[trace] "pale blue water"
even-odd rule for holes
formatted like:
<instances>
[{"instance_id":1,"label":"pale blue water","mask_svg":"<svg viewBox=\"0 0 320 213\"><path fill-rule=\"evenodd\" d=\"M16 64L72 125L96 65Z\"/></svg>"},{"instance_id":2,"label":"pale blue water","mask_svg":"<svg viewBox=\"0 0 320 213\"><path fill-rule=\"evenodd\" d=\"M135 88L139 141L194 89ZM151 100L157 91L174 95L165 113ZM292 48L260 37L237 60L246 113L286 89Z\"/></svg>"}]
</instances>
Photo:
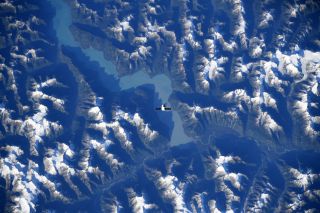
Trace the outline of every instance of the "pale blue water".
<instances>
[{"instance_id":1,"label":"pale blue water","mask_svg":"<svg viewBox=\"0 0 320 213\"><path fill-rule=\"evenodd\" d=\"M163 189L157 189L158 182L153 182L150 174L158 170L163 177L169 175L178 178L174 183L172 192L179 192L176 187L185 185L181 197L190 211L195 202L194 195L200 195L204 209L195 212L210 212L208 205L209 200L215 200L217 208L222 212L226 212L227 196L218 185L218 179L215 172L216 167L213 160L220 156L237 156L242 160L223 164L225 172L239 174L239 180L242 187L239 191L228 180L224 180L227 187L240 198L239 202L232 202L231 207L234 212L246 212L246 207L256 203L255 197L270 191L270 205L262 212L273 212L279 209L277 205L289 206L287 193L302 193L307 190L314 195L320 187L319 181L315 179L307 188L293 187L289 182L292 177L282 168L295 168L304 173L320 173L320 157L318 152L296 150L291 152L277 153L266 150L252 139L224 134L211 135L205 143L186 143L191 140L184 134L180 118L176 112L155 112L154 107L167 102L173 90L170 79L165 75L158 75L151 78L146 72L140 71L129 76L119 77L112 62L105 60L103 53L92 48L82 49L79 43L75 41L69 28L72 21L68 5L62 0L51 0L57 12L53 21L59 43L62 51L81 72L85 80L99 98L96 103L104 113L106 120L112 119L110 108L115 105L130 113L138 112L147 122L165 138L169 138L172 132L172 147L159 148L161 144L149 152L145 147L134 127L124 120L119 122L128 133L129 140L133 142L139 156L132 156L121 147L120 142L107 146L108 151L124 164L125 168L117 175L94 149L90 149L89 166L97 167L108 177L108 182L102 182L90 172L79 168L78 164L86 149L82 143L84 134L100 142L103 138L100 133L87 128L86 120L78 115L75 109L78 102L78 85L72 73L67 65L56 59L56 46L48 49L47 44L35 44L34 48L39 46L53 64L32 72L22 72L18 66L14 71L22 104L32 109L34 105L25 91L30 82L30 76L39 82L54 76L66 88L54 87L41 88L46 94L66 100L65 108L67 113L57 112L48 101L40 101L48 108L47 121L56 121L63 126L64 131L58 137L46 138L44 142L38 145L39 156L35 157L30 154L29 140L23 136L11 135L0 125L1 134L5 137L0 140L3 146L9 145L19 147L24 153L16 158L11 159L13 155L0 147L0 159L10 158L4 165L10 165L11 160L22 175L21 181L27 184L31 181L41 193L31 198L36 207L35 212L110 212L103 209L104 205L114 199L122 212L130 212L131 208L126 192L126 188L133 188L139 197L143 195L146 203L155 203L159 208L157 212L174 212L173 205L161 196ZM85 197L77 197L61 174L51 175L46 172L43 161L48 149L57 150L57 142L66 143L77 154L71 158L64 155L63 160L65 164L77 172L69 177ZM267 111L283 128L288 137L293 134L291 115L287 108L288 94L284 97L272 87L261 83L260 89L272 95L277 102L278 111L262 105L262 111ZM214 95L216 86L212 84L212 95L205 95L174 92L178 100L189 105L196 104L205 107L213 106L223 111L233 108L235 104L226 104ZM31 160L39 166L32 169L40 175L48 178L56 186L56 190L72 200L70 204L51 198L49 191L34 177L30 178L28 165ZM196 17L206 16L200 23L205 35L213 20L228 19L228 12L212 13L211 3L200 3L206 8L198 11L191 9L187 12ZM11 209L4 209L11 203L10 196L19 196L17 192L12 192L12 187L7 188L6 178L0 178L0 212L10 212ZM255 36L255 13L256 0L242 1L246 14L248 37ZM10 91L6 96L9 103L0 103L0 107L12 110L11 119L22 119L34 115L34 110L29 110L23 118L17 106L15 96ZM187 81L194 90L195 85L192 48L186 44L189 55L184 63ZM248 80L240 84L228 83L221 86L221 91L231 91L241 87L252 97L253 89ZM303 212L309 208L319 209L319 200L311 200L304 196L296 195L307 205L294 211ZM53 8L44 1L39 1L42 5L40 10L46 23L51 23ZM105 11L104 3L92 1L78 0L93 8L101 15ZM178 39L183 37L179 22L167 27L175 33ZM91 193L85 185L84 181L80 179L80 174L87 174L93 189ZM222 46L216 45L216 56L237 57L229 53L224 53ZM261 59L252 59L245 50L242 55L244 64L255 62ZM51 42L55 36L50 25L43 33ZM232 22L222 26L225 40L230 40L229 26ZM273 30L278 28L272 27L266 37L266 45L272 45ZM134 9L133 14L140 14L139 1L130 1ZM291 82L293 80L284 76L276 68L273 73L281 79ZM308 93L308 102L319 102L319 96ZM225 66L227 79L230 75L232 59ZM313 116L319 116L319 110L314 106L308 112ZM174 14L170 22L179 19L179 9L173 9ZM276 10L274 21L284 14L280 10ZM163 8L172 1L163 0L160 4ZM114 134L110 132L108 140L117 141ZM10 61L9 53L4 54L2 49L1 56ZM217 129L208 128L208 132L219 133ZM27 15L16 12L18 19ZM242 118L246 119L247 114L237 112ZM199 42L203 39L200 35L194 34ZM127 12L118 7L118 12ZM138 19L131 25L136 26ZM95 34L88 26L90 33ZM126 41L120 47L126 46ZM275 57L273 62L278 63Z\"/></svg>"},{"instance_id":2,"label":"pale blue water","mask_svg":"<svg viewBox=\"0 0 320 213\"><path fill-rule=\"evenodd\" d=\"M133 74L122 77L118 76L115 66L109 61L105 60L101 51L96 50L92 48L86 48L88 49L81 48L84 54L89 57L90 60L98 62L101 67L103 67L105 72L110 75L113 75L114 78L119 79L119 85L121 90L125 90L133 88L146 84L151 84L155 86L155 90L162 102L163 103L167 103L172 90L170 79L166 75L162 74L152 77L151 77L142 71L137 72ZM59 44L68 46L77 47L81 47L79 43L73 37L69 27L72 23L72 19L70 11L70 7L62 0L50 0L56 11L56 15L53 19L53 26L56 32ZM172 111L172 117L174 124L171 137L171 145L177 145L190 142L192 139L186 135L184 131L182 126L182 122L177 112Z\"/></svg>"}]
</instances>

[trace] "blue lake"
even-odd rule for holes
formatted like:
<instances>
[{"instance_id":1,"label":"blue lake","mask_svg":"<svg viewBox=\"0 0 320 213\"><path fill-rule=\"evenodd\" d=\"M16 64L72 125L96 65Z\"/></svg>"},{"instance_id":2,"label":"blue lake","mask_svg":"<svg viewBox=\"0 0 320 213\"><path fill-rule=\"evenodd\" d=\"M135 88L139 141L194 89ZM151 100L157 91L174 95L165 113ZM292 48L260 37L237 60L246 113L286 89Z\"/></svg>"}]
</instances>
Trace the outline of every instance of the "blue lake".
<instances>
[{"instance_id":1,"label":"blue lake","mask_svg":"<svg viewBox=\"0 0 320 213\"><path fill-rule=\"evenodd\" d=\"M139 71L131 75L120 77L118 75L115 67L112 62L105 60L102 52L91 48L83 49L80 45L74 38L69 28L72 23L72 19L70 11L70 7L66 3L61 0L49 0L52 4L56 11L55 16L53 20L53 26L55 30L59 45L62 45L74 47L80 47L84 54L88 57L90 61L96 61L100 66L104 68L104 71L109 77L119 81L119 86L121 90L126 90L134 88L146 84L150 84L154 85L156 93L157 93L162 103L168 103L169 97L173 90L172 89L170 79L166 75L162 74L156 75L158 76L151 77L143 71ZM193 140L185 134L182 126L182 122L177 112L172 110L172 119L174 123L172 131L171 140L170 145L177 145L189 142ZM162 114L168 112L154 112L161 118ZM154 107L160 103L153 103Z\"/></svg>"}]
</instances>

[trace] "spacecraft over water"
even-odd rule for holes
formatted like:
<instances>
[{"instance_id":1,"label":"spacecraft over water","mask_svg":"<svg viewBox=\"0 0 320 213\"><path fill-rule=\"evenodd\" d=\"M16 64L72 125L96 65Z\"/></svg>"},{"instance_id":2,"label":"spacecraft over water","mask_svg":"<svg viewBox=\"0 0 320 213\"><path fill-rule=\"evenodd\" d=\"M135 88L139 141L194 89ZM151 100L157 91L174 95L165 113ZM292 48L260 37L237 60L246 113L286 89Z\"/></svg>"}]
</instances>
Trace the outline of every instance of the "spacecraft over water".
<instances>
[{"instance_id":1,"label":"spacecraft over water","mask_svg":"<svg viewBox=\"0 0 320 213\"><path fill-rule=\"evenodd\" d=\"M160 105L162 106L156 108L156 110L163 111L171 111L171 107L168 107L164 104Z\"/></svg>"}]
</instances>

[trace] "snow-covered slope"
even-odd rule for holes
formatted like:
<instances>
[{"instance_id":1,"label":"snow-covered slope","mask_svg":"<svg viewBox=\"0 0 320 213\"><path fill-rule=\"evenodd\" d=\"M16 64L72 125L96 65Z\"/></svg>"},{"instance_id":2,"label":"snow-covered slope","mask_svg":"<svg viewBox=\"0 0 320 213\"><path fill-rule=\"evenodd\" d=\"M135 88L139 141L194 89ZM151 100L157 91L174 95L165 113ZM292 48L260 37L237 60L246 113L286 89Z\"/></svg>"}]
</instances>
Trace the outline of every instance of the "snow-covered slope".
<instances>
[{"instance_id":1,"label":"snow-covered slope","mask_svg":"<svg viewBox=\"0 0 320 213\"><path fill-rule=\"evenodd\" d=\"M0 212L78 212L83 211L104 212L319 212L319 177L320 119L319 102L320 60L319 21L320 5L318 1L244 1L238 0L186 1L182 0L108 1L67 0L71 14L70 32L82 48L60 45L52 21L55 15L60 15L48 1L15 1L7 0L0 3L0 200ZM185 132L194 142L171 148L172 115L168 113L163 117L153 109L159 101L153 85L145 85L125 90L119 89L119 78L141 70L152 76L163 73L169 77L173 90L168 103L180 116ZM82 51L89 47L102 52L104 57L115 65L118 78L109 75L100 64L92 61Z\"/></svg>"}]
</instances>

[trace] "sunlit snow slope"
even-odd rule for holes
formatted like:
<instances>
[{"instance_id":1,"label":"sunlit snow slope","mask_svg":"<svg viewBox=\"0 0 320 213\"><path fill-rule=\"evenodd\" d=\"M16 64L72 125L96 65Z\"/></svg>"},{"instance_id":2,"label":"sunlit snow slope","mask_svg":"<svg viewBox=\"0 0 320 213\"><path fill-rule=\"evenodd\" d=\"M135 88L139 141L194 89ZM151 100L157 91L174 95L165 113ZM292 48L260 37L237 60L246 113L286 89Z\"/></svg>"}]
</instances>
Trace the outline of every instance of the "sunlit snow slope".
<instances>
[{"instance_id":1,"label":"sunlit snow slope","mask_svg":"<svg viewBox=\"0 0 320 213\"><path fill-rule=\"evenodd\" d=\"M320 105L320 24L320 1L302 1L214 0L208 1L186 0L70 0L53 2L32 0L24 1L4 0L0 5L0 212L320 212ZM160 93L161 81L130 83L131 74L141 72L150 77L166 75L171 88L163 88L171 94ZM173 112L158 112L153 109L164 101L173 108ZM178 118L181 123L179 135L175 131ZM66 21L69 25L56 25L55 20ZM59 30L57 26L66 27ZM56 10L58 4L61 10Z\"/></svg>"}]
</instances>

